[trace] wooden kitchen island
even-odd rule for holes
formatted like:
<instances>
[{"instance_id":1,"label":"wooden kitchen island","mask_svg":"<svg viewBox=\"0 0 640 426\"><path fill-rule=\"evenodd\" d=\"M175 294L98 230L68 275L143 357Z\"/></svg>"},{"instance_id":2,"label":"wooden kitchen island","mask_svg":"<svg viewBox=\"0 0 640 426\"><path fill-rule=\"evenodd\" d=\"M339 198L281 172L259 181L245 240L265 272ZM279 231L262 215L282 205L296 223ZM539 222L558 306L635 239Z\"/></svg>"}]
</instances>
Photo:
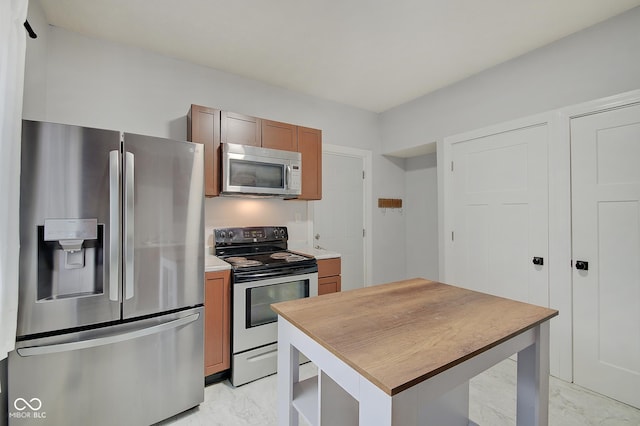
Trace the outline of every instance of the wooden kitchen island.
<instances>
[{"instance_id":1,"label":"wooden kitchen island","mask_svg":"<svg viewBox=\"0 0 640 426\"><path fill-rule=\"evenodd\" d=\"M513 354L518 352L517 387L517 425L548 425L549 321L558 311L493 296L423 279L412 279L339 293L278 303L271 306L278 314L278 413L280 425L298 425L298 412L312 425L464 425L468 424L468 383L471 378ZM298 353L302 353L318 366L318 375L304 381L299 381Z\"/></svg>"}]
</instances>

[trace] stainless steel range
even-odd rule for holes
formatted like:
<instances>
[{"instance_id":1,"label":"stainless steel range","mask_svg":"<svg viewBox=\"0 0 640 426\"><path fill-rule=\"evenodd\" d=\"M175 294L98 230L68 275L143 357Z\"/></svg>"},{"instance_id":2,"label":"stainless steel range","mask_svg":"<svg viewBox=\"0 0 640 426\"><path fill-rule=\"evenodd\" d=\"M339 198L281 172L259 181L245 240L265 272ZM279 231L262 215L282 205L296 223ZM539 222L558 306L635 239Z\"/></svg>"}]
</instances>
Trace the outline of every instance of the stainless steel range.
<instances>
[{"instance_id":1,"label":"stainless steel range","mask_svg":"<svg viewBox=\"0 0 640 426\"><path fill-rule=\"evenodd\" d=\"M317 295L318 283L316 258L287 251L288 232L286 227L269 227L224 228L214 229L215 255L232 265L232 359L231 382L235 387L277 372L277 314L269 308L272 303Z\"/></svg>"}]
</instances>

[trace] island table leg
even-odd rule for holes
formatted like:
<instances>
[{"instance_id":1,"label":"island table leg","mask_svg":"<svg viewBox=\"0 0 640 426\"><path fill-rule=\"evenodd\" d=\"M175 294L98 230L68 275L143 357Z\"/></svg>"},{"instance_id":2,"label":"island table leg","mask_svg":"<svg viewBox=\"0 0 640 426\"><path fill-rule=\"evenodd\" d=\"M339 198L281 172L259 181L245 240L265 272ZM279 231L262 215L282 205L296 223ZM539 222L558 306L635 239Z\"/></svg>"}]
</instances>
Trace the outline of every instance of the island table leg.
<instances>
[{"instance_id":1,"label":"island table leg","mask_svg":"<svg viewBox=\"0 0 640 426\"><path fill-rule=\"evenodd\" d=\"M517 403L516 422L517 426L548 426L549 388L549 322L546 321L535 328L535 343L517 353Z\"/></svg>"},{"instance_id":2,"label":"island table leg","mask_svg":"<svg viewBox=\"0 0 640 426\"><path fill-rule=\"evenodd\" d=\"M278 317L278 343L277 372L277 379L278 387L277 391L278 423L281 426L298 426L298 414L292 403L294 395L293 390L294 386L299 380L299 352L291 343L291 341L288 324L283 318Z\"/></svg>"},{"instance_id":3,"label":"island table leg","mask_svg":"<svg viewBox=\"0 0 640 426\"><path fill-rule=\"evenodd\" d=\"M359 425L392 426L392 397L388 395L375 385L361 376L360 381L359 410Z\"/></svg>"}]
</instances>

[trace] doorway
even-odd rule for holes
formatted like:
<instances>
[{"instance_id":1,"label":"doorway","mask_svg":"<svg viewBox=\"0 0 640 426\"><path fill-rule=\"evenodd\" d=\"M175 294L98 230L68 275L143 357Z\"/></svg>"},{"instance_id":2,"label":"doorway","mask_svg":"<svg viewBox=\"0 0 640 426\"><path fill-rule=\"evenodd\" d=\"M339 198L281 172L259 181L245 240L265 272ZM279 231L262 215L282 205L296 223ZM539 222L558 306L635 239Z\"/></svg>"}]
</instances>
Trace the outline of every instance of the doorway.
<instances>
[{"instance_id":1,"label":"doorway","mask_svg":"<svg viewBox=\"0 0 640 426\"><path fill-rule=\"evenodd\" d=\"M323 144L323 155L322 159L323 193L321 200L313 202L313 232L310 240L315 245L341 254L341 285L343 291L370 285L371 269L370 261L372 253L370 233L371 215L371 171L372 155L370 151Z\"/></svg>"}]
</instances>

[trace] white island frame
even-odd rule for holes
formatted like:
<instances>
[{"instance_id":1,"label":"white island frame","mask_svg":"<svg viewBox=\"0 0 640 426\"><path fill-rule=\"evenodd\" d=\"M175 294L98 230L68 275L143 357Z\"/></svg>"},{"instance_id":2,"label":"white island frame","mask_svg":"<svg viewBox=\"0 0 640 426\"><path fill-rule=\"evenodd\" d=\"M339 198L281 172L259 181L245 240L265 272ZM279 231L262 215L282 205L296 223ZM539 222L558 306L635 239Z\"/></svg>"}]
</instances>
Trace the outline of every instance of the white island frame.
<instances>
[{"instance_id":1,"label":"white island frame","mask_svg":"<svg viewBox=\"0 0 640 426\"><path fill-rule=\"evenodd\" d=\"M470 379L514 354L518 353L517 380L517 402L516 425L521 426L544 426L548 425L549 371L549 318L537 320L516 333L500 338L476 354L424 379L419 379L391 393L370 381L356 366L350 365L325 346L332 347L328 342L321 343L307 334L280 314L278 320L278 425L283 426L298 426L299 414L312 426L364 425L404 426L431 425L475 425L468 419L468 388ZM318 375L300 382L298 358L301 352L318 367Z\"/></svg>"}]
</instances>

